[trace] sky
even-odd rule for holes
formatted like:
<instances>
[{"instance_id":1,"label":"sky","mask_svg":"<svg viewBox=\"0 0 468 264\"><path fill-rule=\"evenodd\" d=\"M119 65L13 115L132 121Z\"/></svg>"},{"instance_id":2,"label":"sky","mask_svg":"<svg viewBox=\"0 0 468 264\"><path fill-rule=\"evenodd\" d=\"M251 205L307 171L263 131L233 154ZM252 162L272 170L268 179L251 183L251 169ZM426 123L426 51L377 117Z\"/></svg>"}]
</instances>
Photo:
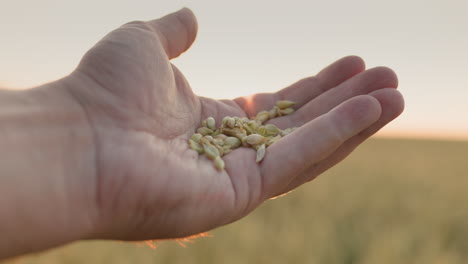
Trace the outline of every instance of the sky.
<instances>
[{"instance_id":1,"label":"sky","mask_svg":"<svg viewBox=\"0 0 468 264\"><path fill-rule=\"evenodd\" d=\"M468 1L462 0L412 0L381 1L377 0L331 1L249 1L245 0L229 1L192 1L172 0L134 1L84 0L77 1L53 0L30 1L20 0L12 1L0 0L0 86L11 88L28 88L60 78L73 71L83 54L108 32L129 21L154 19L186 6L192 9L198 18L199 30L197 39L191 49L173 62L185 75L197 95L218 98L231 98L261 92L274 92L302 78L313 75L332 62L347 55L359 55L366 61L367 67L384 66L392 68L399 77L399 88L405 98L406 108L404 114L381 131L380 135L402 136L468 138Z\"/></svg>"}]
</instances>

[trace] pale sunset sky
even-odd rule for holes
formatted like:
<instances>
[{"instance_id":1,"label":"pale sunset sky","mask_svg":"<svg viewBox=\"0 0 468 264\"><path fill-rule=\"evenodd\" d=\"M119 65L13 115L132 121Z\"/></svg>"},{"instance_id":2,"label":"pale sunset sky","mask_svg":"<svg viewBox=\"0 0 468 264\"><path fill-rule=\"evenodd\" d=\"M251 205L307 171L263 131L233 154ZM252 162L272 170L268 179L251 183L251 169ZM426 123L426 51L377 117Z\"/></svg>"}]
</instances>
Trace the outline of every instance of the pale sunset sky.
<instances>
[{"instance_id":1,"label":"pale sunset sky","mask_svg":"<svg viewBox=\"0 0 468 264\"><path fill-rule=\"evenodd\" d=\"M10 88L22 88L31 87L65 76L75 68L83 54L108 32L129 21L154 19L185 6L194 10L199 22L199 32L196 42L189 51L173 62L183 72L197 95L219 98L229 98L261 92L273 92L307 76L313 75L335 60L347 55L359 55L366 61L368 67L387 66L395 70L399 77L400 89L406 100L406 109L403 115L382 131L381 135L399 135L433 137L454 137L468 139L468 0L414 0L373 1L369 0L341 1L244 1L193 1L171 0L134 1L84 0L76 1L56 0L28 1L22 0L10 1L2 0L0 11L0 86Z\"/></svg>"}]
</instances>

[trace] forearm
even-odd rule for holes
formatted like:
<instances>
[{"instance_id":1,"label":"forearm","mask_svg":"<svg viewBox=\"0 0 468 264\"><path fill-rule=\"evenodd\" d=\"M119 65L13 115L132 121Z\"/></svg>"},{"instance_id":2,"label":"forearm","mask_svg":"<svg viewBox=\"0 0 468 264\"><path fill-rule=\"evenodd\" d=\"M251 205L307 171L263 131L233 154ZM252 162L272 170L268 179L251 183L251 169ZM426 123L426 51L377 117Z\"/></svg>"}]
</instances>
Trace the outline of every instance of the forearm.
<instances>
[{"instance_id":1,"label":"forearm","mask_svg":"<svg viewBox=\"0 0 468 264\"><path fill-rule=\"evenodd\" d=\"M94 180L92 134L87 124L86 117L78 104L72 100L63 86L64 81L59 81L29 90L18 91L0 90L0 162L0 258L44 249L81 238L91 231L93 223L92 201L86 197L93 197L94 190L82 186L86 181L78 181L76 177L89 177L89 182Z\"/></svg>"}]
</instances>

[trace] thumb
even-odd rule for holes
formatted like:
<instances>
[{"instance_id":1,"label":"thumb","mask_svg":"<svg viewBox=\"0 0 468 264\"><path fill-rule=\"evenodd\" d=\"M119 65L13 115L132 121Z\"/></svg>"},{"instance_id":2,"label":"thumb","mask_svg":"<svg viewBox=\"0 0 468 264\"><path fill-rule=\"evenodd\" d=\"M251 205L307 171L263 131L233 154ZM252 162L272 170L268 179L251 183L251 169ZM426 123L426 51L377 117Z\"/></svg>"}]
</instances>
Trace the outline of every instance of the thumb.
<instances>
[{"instance_id":1,"label":"thumb","mask_svg":"<svg viewBox=\"0 0 468 264\"><path fill-rule=\"evenodd\" d=\"M147 22L147 24L155 30L159 36L162 44L169 59L172 59L177 57L188 49L192 44L196 38L198 27L196 18L192 11L187 8L183 8L183 9L165 16L161 18Z\"/></svg>"}]
</instances>

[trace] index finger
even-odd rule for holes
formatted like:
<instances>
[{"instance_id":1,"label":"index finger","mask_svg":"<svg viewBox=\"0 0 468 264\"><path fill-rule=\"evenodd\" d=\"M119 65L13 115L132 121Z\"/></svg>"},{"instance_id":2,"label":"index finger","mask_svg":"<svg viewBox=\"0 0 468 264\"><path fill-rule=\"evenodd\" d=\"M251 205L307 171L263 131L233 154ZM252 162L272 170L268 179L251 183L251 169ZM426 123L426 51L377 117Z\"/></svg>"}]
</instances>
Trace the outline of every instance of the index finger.
<instances>
[{"instance_id":1,"label":"index finger","mask_svg":"<svg viewBox=\"0 0 468 264\"><path fill-rule=\"evenodd\" d=\"M305 78L275 93L267 93L257 94L253 96L240 97L233 100L250 116L253 116L260 111L272 108L277 100L290 100L296 102L296 108L299 108L311 100L328 90L333 88L348 79L365 70L365 63L359 56L348 56L337 61L326 67L315 76Z\"/></svg>"}]
</instances>

